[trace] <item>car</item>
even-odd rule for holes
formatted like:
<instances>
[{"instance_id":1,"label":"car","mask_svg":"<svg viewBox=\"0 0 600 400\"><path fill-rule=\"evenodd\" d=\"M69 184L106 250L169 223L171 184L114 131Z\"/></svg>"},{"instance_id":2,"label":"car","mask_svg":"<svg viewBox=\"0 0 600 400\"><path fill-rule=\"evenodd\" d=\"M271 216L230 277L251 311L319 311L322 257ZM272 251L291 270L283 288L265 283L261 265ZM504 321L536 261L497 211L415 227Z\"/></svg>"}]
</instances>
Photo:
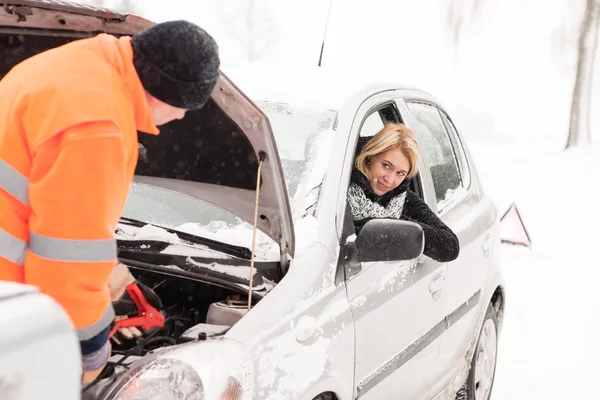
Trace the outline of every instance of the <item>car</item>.
<instances>
[{"instance_id":1,"label":"car","mask_svg":"<svg viewBox=\"0 0 600 400\"><path fill-rule=\"evenodd\" d=\"M42 398L76 399L80 391L79 382L81 378L81 358L79 341L67 314L57 301L46 295L39 292L38 288L32 285L0 281L0 351L2 355L0 366L0 398L4 400L24 400Z\"/></svg>"},{"instance_id":2,"label":"car","mask_svg":"<svg viewBox=\"0 0 600 400\"><path fill-rule=\"evenodd\" d=\"M147 330L142 338L114 344L109 364L97 380L81 388L81 399L139 399L143 398L344 400L351 399L453 399L457 396L485 400L491 396L505 303L505 285L499 261L499 217L494 201L486 196L464 138L439 100L421 89L393 82L371 82L370 76L319 68L242 64L223 66L218 83L206 106L162 127L160 136L139 134L140 159L122 218L116 232L120 261L129 266L136 278L155 290L163 302L164 327ZM402 122L416 132L421 149L419 173L410 186L454 231L461 242L458 259L442 264L423 255L423 232L418 225L405 221L372 220L356 235L347 203L347 191L358 138L375 134L386 122ZM138 33L153 23L132 15L59 1L11 1L4 3L5 12L0 18L0 36L3 47L2 74L26 57L78 38L105 32L118 36ZM391 234L408 240L390 243Z\"/></svg>"}]
</instances>

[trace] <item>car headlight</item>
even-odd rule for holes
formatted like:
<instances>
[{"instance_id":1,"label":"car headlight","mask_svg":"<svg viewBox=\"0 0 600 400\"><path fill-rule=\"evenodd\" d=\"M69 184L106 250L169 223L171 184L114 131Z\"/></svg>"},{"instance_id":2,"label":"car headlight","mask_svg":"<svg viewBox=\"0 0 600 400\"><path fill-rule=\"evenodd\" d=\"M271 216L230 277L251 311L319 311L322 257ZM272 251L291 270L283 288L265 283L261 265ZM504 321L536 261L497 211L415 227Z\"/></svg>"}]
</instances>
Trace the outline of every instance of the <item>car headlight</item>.
<instances>
[{"instance_id":1,"label":"car headlight","mask_svg":"<svg viewBox=\"0 0 600 400\"><path fill-rule=\"evenodd\" d=\"M116 383L105 398L111 400L136 400L145 399L168 400L251 400L253 378L252 363L249 355L239 343L230 339L214 339L204 341L192 342L160 350L148 355L131 367Z\"/></svg>"}]
</instances>

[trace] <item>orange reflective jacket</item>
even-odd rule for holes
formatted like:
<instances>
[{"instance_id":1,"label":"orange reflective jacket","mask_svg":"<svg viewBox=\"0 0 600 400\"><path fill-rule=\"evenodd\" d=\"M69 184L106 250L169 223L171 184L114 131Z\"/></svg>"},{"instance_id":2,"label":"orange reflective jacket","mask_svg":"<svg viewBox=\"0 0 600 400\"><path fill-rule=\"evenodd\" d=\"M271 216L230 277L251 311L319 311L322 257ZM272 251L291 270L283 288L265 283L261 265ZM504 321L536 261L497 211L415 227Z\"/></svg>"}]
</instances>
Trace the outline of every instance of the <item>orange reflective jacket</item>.
<instances>
[{"instance_id":1,"label":"orange reflective jacket","mask_svg":"<svg viewBox=\"0 0 600 400\"><path fill-rule=\"evenodd\" d=\"M114 317L107 281L116 261L115 229L123 210L138 158L137 130L152 134L159 133L153 121L144 90L133 66L133 53L129 37L116 38L105 33L92 38L81 40L38 54L13 68L0 82L0 280L17 281L35 285L59 302L69 314L82 341L93 337L109 325Z\"/></svg>"}]
</instances>

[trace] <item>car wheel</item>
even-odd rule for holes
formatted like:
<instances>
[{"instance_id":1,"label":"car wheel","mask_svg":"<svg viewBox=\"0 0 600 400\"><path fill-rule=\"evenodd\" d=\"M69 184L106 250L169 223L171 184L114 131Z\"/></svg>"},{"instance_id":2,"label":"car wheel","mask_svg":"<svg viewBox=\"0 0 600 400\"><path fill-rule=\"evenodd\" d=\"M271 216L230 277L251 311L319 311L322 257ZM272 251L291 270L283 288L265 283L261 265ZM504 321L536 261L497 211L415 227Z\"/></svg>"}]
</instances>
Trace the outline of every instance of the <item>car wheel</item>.
<instances>
[{"instance_id":1,"label":"car wheel","mask_svg":"<svg viewBox=\"0 0 600 400\"><path fill-rule=\"evenodd\" d=\"M492 304L490 303L487 310L480 333L476 349L471 363L469 375L464 385L457 393L456 400L489 400L492 391L495 375L497 356L498 343L497 320L496 312Z\"/></svg>"}]
</instances>

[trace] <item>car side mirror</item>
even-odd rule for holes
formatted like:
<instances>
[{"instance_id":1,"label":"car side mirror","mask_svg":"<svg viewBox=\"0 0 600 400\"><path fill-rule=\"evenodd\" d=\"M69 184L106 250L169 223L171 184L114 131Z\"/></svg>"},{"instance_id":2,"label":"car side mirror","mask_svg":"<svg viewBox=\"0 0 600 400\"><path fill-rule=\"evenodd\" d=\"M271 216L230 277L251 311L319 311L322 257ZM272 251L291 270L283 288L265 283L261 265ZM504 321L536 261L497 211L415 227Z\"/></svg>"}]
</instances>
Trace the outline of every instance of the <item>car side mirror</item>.
<instances>
[{"instance_id":1,"label":"car side mirror","mask_svg":"<svg viewBox=\"0 0 600 400\"><path fill-rule=\"evenodd\" d=\"M371 219L362 228L356 239L356 244L358 252L358 258L360 262L379 261L401 261L414 259L420 256L424 249L424 234L420 225L413 222L394 219Z\"/></svg>"}]
</instances>

